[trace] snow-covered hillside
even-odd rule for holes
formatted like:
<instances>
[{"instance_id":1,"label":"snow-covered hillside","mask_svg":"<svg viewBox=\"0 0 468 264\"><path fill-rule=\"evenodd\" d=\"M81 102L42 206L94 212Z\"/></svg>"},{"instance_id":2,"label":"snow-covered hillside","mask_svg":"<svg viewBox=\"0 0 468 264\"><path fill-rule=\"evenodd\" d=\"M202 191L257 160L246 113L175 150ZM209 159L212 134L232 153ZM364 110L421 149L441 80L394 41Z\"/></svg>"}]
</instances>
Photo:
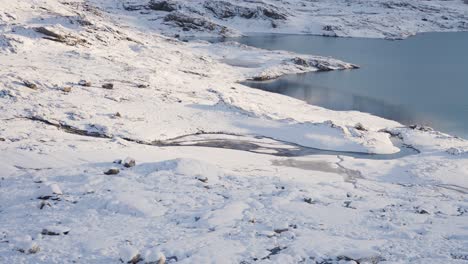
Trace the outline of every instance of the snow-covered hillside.
<instances>
[{"instance_id":1,"label":"snow-covered hillside","mask_svg":"<svg viewBox=\"0 0 468 264\"><path fill-rule=\"evenodd\" d=\"M132 12L138 14L137 23L156 28L167 34L190 35L212 35L233 36L241 34L264 33L287 33L314 34L330 36L355 37L367 37L397 39L407 37L421 32L436 31L468 31L468 4L462 0L418 0L414 1L406 0L401 1L389 0L365 0L361 1L325 0L314 1L310 0L268 0L260 1L242 0L238 1L210 0L195 0L191 1L177 0L140 0L112 1L92 0L97 4L116 13L121 13L122 8L127 11L124 15L128 15Z\"/></svg>"},{"instance_id":2,"label":"snow-covered hillside","mask_svg":"<svg viewBox=\"0 0 468 264\"><path fill-rule=\"evenodd\" d=\"M261 50L231 42L212 44L202 41L187 43L160 35L161 30L175 30L161 19L169 12L148 10L146 2L110 1L0 0L0 263L346 263L462 263L468 256L468 141L417 126L405 127L395 122L359 112L335 112L280 95L252 89L237 83L246 79L271 79L287 73L352 69L355 65L330 58ZM290 8L295 2L288 4L258 2L254 18L270 23L274 17L267 8L285 10L284 24L278 24L278 30L300 15ZM453 1L423 1L428 5L446 4L444 9L452 17L464 12L467 5ZM203 8L197 1L178 3L174 12L187 14L186 7ZM304 9L326 4L304 1ZM327 2L331 11L344 6ZM236 29L236 23L224 20L229 29ZM367 15L355 15L357 24ZM211 1L214 11L222 2ZM371 1L359 1L359 5L370 5ZM410 21L400 28L412 27Z\"/></svg>"}]
</instances>

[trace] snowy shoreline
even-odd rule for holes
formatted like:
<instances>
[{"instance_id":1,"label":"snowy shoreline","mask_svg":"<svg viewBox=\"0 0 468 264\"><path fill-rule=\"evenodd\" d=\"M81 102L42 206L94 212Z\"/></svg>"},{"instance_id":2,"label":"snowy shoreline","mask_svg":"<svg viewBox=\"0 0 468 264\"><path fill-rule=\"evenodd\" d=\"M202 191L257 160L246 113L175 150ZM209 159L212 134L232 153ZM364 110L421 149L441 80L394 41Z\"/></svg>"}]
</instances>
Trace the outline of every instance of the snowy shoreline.
<instances>
[{"instance_id":1,"label":"snowy shoreline","mask_svg":"<svg viewBox=\"0 0 468 264\"><path fill-rule=\"evenodd\" d=\"M0 263L355 263L461 263L468 258L468 141L422 127L403 127L397 122L354 111L338 112L307 104L299 100L246 87L236 82L249 78L269 79L283 74L319 70L353 69L353 64L329 58L278 51L266 51L234 43L183 42L159 34L165 30L177 32L157 20L169 14L123 10L122 2L101 0L62 2L56 0L14 1L0 0L0 119ZM417 154L384 159L365 156L341 155L341 151L380 154L393 157L400 149L392 137L417 150ZM262 1L257 8L249 2L244 10L262 17L278 17L268 11L271 5ZM311 155L291 155L300 149L298 145L330 151ZM437 5L444 2L443 12L462 5L461 1L430 1ZM465 16L458 11L449 13L448 18L456 18L465 23ZM363 22L357 13L355 22L349 30ZM339 3L327 5L332 10L341 8ZM138 6L148 1L125 1ZM413 8L405 2L394 8ZM373 1L360 1L366 5L374 6Z\"/></svg>"}]
</instances>

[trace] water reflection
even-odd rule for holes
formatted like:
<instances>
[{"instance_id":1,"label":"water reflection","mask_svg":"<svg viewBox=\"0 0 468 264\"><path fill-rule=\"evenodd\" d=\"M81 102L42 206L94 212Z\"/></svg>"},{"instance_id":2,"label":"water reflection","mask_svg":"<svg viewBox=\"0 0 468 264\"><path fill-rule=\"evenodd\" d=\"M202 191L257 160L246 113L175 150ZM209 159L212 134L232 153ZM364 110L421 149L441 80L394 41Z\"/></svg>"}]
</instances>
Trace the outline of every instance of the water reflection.
<instances>
[{"instance_id":1,"label":"water reflection","mask_svg":"<svg viewBox=\"0 0 468 264\"><path fill-rule=\"evenodd\" d=\"M316 105L335 110L342 111L356 110L369 113L389 119L393 119L398 120L403 123L415 123L417 119L405 106L389 104L384 101L369 97L354 94L338 90L318 84L314 84L314 74L327 74L325 73L309 73L311 74L288 75L274 81L265 82L247 81L242 84L249 86L271 92L287 95L307 102L310 104Z\"/></svg>"},{"instance_id":2,"label":"water reflection","mask_svg":"<svg viewBox=\"0 0 468 264\"><path fill-rule=\"evenodd\" d=\"M346 38L332 38L303 35L259 35L240 38L235 40L245 44L268 49L281 49L302 53L329 56L358 64L362 67L357 70L314 73L286 76L274 81L263 83L248 82L250 86L283 94L307 101L308 103L336 110L355 110L366 112L409 125L414 124L429 125L441 131L468 138L468 49L468 32L457 33L430 33L418 35L402 41L393 41L374 39Z\"/></svg>"}]
</instances>

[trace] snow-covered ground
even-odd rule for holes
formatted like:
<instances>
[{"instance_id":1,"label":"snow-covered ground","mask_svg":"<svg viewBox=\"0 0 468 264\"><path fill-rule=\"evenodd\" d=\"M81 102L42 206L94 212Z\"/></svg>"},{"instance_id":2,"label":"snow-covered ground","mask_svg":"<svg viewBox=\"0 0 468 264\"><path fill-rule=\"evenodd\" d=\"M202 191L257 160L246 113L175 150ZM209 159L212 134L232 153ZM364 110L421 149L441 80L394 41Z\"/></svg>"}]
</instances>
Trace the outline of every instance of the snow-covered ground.
<instances>
[{"instance_id":1,"label":"snow-covered ground","mask_svg":"<svg viewBox=\"0 0 468 264\"><path fill-rule=\"evenodd\" d=\"M158 34L162 31L175 29L161 23L162 11L147 10L147 2L133 2L135 11L124 10L129 1L0 0L0 263L175 263L461 263L468 260L468 141L421 127L407 128L395 122L359 112L337 112L310 105L291 98L245 87L238 82L247 79L271 79L284 74L310 71L353 69L355 65L330 58L256 49L230 42L213 44L201 41L186 43ZM329 15L317 20L326 22L333 17L349 20L367 36L387 37L391 34L405 36L405 29L377 35L380 27L366 28L359 25L371 14L358 14L328 0ZM467 5L460 1L415 1L415 5L441 6L440 14L465 20ZM281 4L274 5L286 10L288 22L278 25L303 31L303 26L290 24L304 14L290 9L297 1ZM409 11L392 13L394 9L410 10L405 2L392 2L396 7L381 20L431 12ZM441 27L417 27L409 21L398 26L416 31L445 30ZM302 1L305 10L326 6L324 2ZM301 156L299 149L318 148L315 155ZM190 6L201 8L199 1L186 1L180 13ZM406 155L392 155L402 148L414 149ZM332 16L340 8L355 15ZM222 20L234 29L241 30L234 21ZM262 14L277 17L261 8L266 4L258 3ZM357 5L372 5L373 1L359 1ZM369 153L374 155L355 155L350 152Z\"/></svg>"},{"instance_id":2,"label":"snow-covered ground","mask_svg":"<svg viewBox=\"0 0 468 264\"><path fill-rule=\"evenodd\" d=\"M156 29L170 35L174 34L183 35L213 35L232 36L244 34L263 33L279 33L312 34L347 37L364 37L398 39L407 37L421 32L440 31L468 31L468 2L464 0L350 0L263 0L259 1L245 0L230 1L218 0L194 0L190 1L178 0L136 0L112 1L92 0L97 4L116 14L122 14L122 5L127 12L123 12L123 17L130 16L132 12L138 15L131 20L136 25Z\"/></svg>"}]
</instances>

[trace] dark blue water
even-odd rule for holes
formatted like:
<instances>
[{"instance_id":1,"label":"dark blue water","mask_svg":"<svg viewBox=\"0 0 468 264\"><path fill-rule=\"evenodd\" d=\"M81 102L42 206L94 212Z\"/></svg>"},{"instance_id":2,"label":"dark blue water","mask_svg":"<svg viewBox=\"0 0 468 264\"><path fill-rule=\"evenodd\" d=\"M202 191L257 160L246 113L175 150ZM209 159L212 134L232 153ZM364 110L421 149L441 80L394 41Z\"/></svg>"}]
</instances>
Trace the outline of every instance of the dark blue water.
<instances>
[{"instance_id":1,"label":"dark blue water","mask_svg":"<svg viewBox=\"0 0 468 264\"><path fill-rule=\"evenodd\" d=\"M401 41L355 38L335 38L305 35L263 35L244 37L235 40L242 43L260 48L288 50L300 53L329 56L360 65L361 69L353 70L313 73L286 76L274 81L264 82L248 82L249 86L283 94L307 101L312 104L335 110L356 110L370 113L409 125L414 124L428 125L440 131L468 138L468 33L433 33L421 34Z\"/></svg>"}]
</instances>

